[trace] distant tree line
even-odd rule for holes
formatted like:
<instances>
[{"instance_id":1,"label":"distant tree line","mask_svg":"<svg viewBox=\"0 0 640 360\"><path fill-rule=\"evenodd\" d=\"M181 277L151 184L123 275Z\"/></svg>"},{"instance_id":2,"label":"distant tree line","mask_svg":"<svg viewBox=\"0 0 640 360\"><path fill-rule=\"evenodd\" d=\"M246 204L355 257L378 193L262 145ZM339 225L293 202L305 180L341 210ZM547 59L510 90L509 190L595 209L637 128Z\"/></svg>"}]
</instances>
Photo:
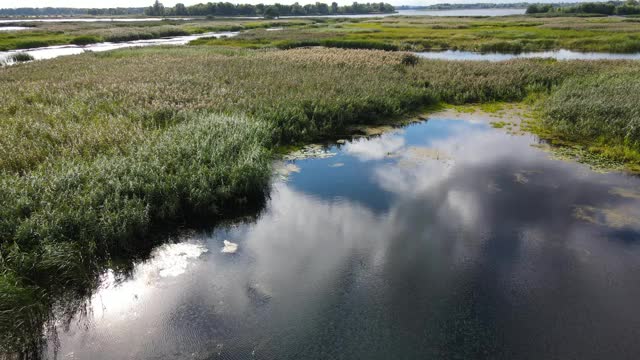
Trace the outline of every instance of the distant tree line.
<instances>
[{"instance_id":1,"label":"distant tree line","mask_svg":"<svg viewBox=\"0 0 640 360\"><path fill-rule=\"evenodd\" d=\"M165 7L157 0L153 5L145 9L145 14L149 16L261 16L269 18L273 18L281 16L304 16L327 15L354 14L391 13L396 9L391 5L383 2L377 3L359 3L355 2L350 5L340 6L335 2L329 4L317 2L313 4L301 5L297 2L291 5L275 4L271 5L259 4L255 5L247 4L233 4L228 2L206 3L202 3L190 6L179 3L172 7Z\"/></svg>"},{"instance_id":2,"label":"distant tree line","mask_svg":"<svg viewBox=\"0 0 640 360\"><path fill-rule=\"evenodd\" d=\"M621 15L633 15L640 14L640 3L636 0L628 0L625 2L620 1L600 2L595 2L581 3L568 6L559 6L552 4L533 4L528 6L526 12L528 14L552 13L581 14Z\"/></svg>"},{"instance_id":3,"label":"distant tree line","mask_svg":"<svg viewBox=\"0 0 640 360\"><path fill-rule=\"evenodd\" d=\"M98 9L90 8L62 8L47 7L43 8L12 8L0 9L0 16L66 16L89 15L107 15L111 16L122 15L140 15L144 13L144 8L102 8Z\"/></svg>"}]
</instances>

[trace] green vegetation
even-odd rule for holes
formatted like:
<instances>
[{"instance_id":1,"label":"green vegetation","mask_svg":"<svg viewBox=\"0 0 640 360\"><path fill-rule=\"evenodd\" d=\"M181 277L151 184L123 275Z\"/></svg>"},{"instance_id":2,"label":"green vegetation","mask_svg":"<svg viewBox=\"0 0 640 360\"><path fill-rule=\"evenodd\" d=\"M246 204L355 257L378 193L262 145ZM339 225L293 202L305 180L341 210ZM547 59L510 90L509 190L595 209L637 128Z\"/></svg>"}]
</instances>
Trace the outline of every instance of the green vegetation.
<instances>
[{"instance_id":1,"label":"green vegetation","mask_svg":"<svg viewBox=\"0 0 640 360\"><path fill-rule=\"evenodd\" d=\"M636 67L630 67L593 75L568 79L555 91L550 96L543 106L544 130L558 140L582 145L592 152L602 155L606 158L625 163L633 170L640 170L640 80L640 70Z\"/></svg>"},{"instance_id":2,"label":"green vegetation","mask_svg":"<svg viewBox=\"0 0 640 360\"><path fill-rule=\"evenodd\" d=\"M393 13L395 10L393 6L389 4L381 2L375 3L362 3L354 2L350 5L340 6L335 2L331 4L322 3L318 2L310 4L301 5L297 2L291 5L286 5L277 3L272 5L258 4L254 5L250 4L232 4L228 2L206 3L202 3L189 6L179 3L172 7L166 8L157 0L154 4L145 10L145 15L156 16L221 16L225 17L232 16L262 16L266 18L274 18L280 16L304 16L327 15L362 14Z\"/></svg>"},{"instance_id":3,"label":"green vegetation","mask_svg":"<svg viewBox=\"0 0 640 360\"><path fill-rule=\"evenodd\" d=\"M69 44L82 45L106 41L111 42L118 42L205 33L210 32L235 31L260 28L300 26L310 24L312 20L239 20L235 21L227 20L177 21L123 22L101 22L89 23L85 22L71 23L48 23L28 22L19 25L29 25L30 29L18 32L0 32L0 51L35 48L56 45L65 45Z\"/></svg>"},{"instance_id":4,"label":"green vegetation","mask_svg":"<svg viewBox=\"0 0 640 360\"><path fill-rule=\"evenodd\" d=\"M88 289L95 280L97 265L114 255L127 254L145 245L154 228L168 221L207 216L210 222L237 207L244 208L260 199L270 177L270 150L276 146L329 134L350 125L401 115L436 100L425 90L406 82L401 53L330 50L250 53L243 51L212 52L209 48L154 48L81 55L1 69L0 74L1 87L0 120L1 183L0 196L0 332L3 346L21 349L37 342L37 329L63 291Z\"/></svg>"},{"instance_id":5,"label":"green vegetation","mask_svg":"<svg viewBox=\"0 0 640 360\"><path fill-rule=\"evenodd\" d=\"M22 62L33 61L34 59L34 57L27 53L16 53L10 56L9 56L8 60L11 62Z\"/></svg>"},{"instance_id":6,"label":"green vegetation","mask_svg":"<svg viewBox=\"0 0 640 360\"><path fill-rule=\"evenodd\" d=\"M569 44L612 50L627 40L630 48L639 42L637 24L620 19L532 18L515 17L502 19L467 19L399 18L369 20L200 22L139 24L135 26L59 24L42 25L62 41L84 43L98 39L128 38L171 31L202 32L215 27L254 28L234 38L196 40L205 46L142 48L67 57L0 68L0 233L0 350L24 350L39 342L39 332L56 302L70 293L86 293L95 285L100 267L116 256L126 257L151 245L154 232L164 224L205 217L211 222L262 201L271 175L271 155L279 148L343 133L350 127L400 117L440 103L455 104L481 103L487 111L498 111L502 102L536 99L541 106L541 120L535 124L540 134L561 143L582 144L609 157L639 165L640 63L631 61L585 61L517 60L499 63L428 61L406 52L382 50L483 47L511 48L515 41L537 46L564 47ZM267 31L262 28L276 25L299 27L295 30ZM31 38L41 29L12 39ZM501 122L493 126L511 126Z\"/></svg>"},{"instance_id":7,"label":"green vegetation","mask_svg":"<svg viewBox=\"0 0 640 360\"><path fill-rule=\"evenodd\" d=\"M625 2L620 1L600 2L595 2L581 3L573 5L556 6L549 4L533 4L527 7L526 14L587 14L610 15L633 15L640 14L640 3L636 0L629 0Z\"/></svg>"},{"instance_id":8,"label":"green vegetation","mask_svg":"<svg viewBox=\"0 0 640 360\"><path fill-rule=\"evenodd\" d=\"M392 17L379 19L330 19L300 28L273 31L255 30L243 33L236 37L222 40L209 39L197 40L195 44L202 44L244 47L249 48L288 48L313 45L350 44L364 48L415 51L444 50L448 49L487 52L497 51L504 52L513 52L558 49L568 49L584 51L602 51L623 53L640 51L640 27L632 19L618 18L592 18L560 17L538 18L517 16L513 17L489 18Z\"/></svg>"}]
</instances>

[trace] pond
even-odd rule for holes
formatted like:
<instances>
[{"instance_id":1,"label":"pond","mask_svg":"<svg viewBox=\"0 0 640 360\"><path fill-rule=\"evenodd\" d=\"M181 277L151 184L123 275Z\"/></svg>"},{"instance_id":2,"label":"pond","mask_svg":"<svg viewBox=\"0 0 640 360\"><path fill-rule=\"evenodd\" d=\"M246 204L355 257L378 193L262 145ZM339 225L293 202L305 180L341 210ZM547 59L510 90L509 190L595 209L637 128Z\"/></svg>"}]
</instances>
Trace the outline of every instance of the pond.
<instances>
[{"instance_id":1,"label":"pond","mask_svg":"<svg viewBox=\"0 0 640 360\"><path fill-rule=\"evenodd\" d=\"M257 216L181 237L177 242L156 247L149 259L138 263L128 277L105 271L101 287L89 301L89 311L79 313L48 350L56 349L60 358L95 359L416 359L420 358L463 359L619 359L640 357L640 312L636 311L640 290L640 179L617 173L598 173L581 164L557 160L541 148L538 140L509 126L496 130L480 118L455 119L447 115L435 115L424 121L369 137L350 138L324 146L309 147L291 155L279 168L266 208Z\"/></svg>"},{"instance_id":2,"label":"pond","mask_svg":"<svg viewBox=\"0 0 640 360\"><path fill-rule=\"evenodd\" d=\"M524 52L515 54L505 53L482 53L466 51L458 51L454 50L427 52L420 52L414 53L420 57L427 59L452 60L459 61L503 61L515 59L544 58L560 60L640 60L640 53L632 53L628 54L600 52L580 52L562 49L560 50L533 52Z\"/></svg>"},{"instance_id":3,"label":"pond","mask_svg":"<svg viewBox=\"0 0 640 360\"><path fill-rule=\"evenodd\" d=\"M157 46L160 45L184 45L199 38L210 37L228 37L237 35L237 32L212 32L208 33L154 39L142 40L138 40L114 43L108 42L92 44L83 46L75 45L65 45L53 46L23 50L8 51L0 52L0 65L13 54L20 53L26 53L32 56L36 60L52 59L61 56L80 54L86 52L99 52L131 47Z\"/></svg>"}]
</instances>

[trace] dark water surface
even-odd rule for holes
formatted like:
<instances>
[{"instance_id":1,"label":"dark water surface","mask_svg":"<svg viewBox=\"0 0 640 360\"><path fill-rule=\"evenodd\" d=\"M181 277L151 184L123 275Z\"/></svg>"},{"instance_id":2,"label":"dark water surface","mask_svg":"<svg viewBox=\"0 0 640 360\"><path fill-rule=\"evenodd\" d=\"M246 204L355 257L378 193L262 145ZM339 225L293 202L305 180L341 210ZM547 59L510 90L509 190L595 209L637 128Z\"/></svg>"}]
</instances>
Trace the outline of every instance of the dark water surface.
<instances>
[{"instance_id":1,"label":"dark water surface","mask_svg":"<svg viewBox=\"0 0 640 360\"><path fill-rule=\"evenodd\" d=\"M137 264L132 277L119 281L108 271L102 288L91 300L92 312L73 321L68 331L59 333L59 358L80 359L625 359L640 358L640 222L640 180L622 174L596 174L583 165L550 159L550 155L531 145L536 140L529 136L511 136L484 123L432 119L370 139L355 140L329 147L323 157L290 161L287 181L276 180L267 209L254 221L234 224L185 238L183 242L158 247L148 261ZM239 244L237 254L222 253L223 239Z\"/></svg>"}]
</instances>

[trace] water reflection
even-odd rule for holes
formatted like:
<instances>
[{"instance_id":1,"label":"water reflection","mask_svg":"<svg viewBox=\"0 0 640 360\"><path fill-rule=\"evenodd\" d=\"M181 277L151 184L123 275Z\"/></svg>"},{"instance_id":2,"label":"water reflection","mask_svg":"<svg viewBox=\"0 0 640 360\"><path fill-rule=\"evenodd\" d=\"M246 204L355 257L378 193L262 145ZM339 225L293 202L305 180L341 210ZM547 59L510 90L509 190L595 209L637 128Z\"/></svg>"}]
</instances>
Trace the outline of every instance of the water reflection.
<instances>
[{"instance_id":1,"label":"water reflection","mask_svg":"<svg viewBox=\"0 0 640 360\"><path fill-rule=\"evenodd\" d=\"M218 32L216 33L206 33L184 36L169 37L165 38L142 40L138 40L114 43L108 42L92 44L83 46L75 45L63 45L53 46L23 50L8 51L0 52L0 64L7 61L11 55L18 53L25 53L30 55L36 60L50 59L63 56L80 54L86 52L100 52L113 50L122 48L154 46L163 45L184 45L196 39L210 37L228 37L237 35L237 32Z\"/></svg>"},{"instance_id":2,"label":"water reflection","mask_svg":"<svg viewBox=\"0 0 640 360\"><path fill-rule=\"evenodd\" d=\"M420 57L428 59L450 60L459 61L489 61L496 62L517 59L544 58L560 60L640 60L640 53L623 54L619 53L595 52L580 52L561 49L561 50L530 52L525 52L516 54L502 53L481 53L466 51L449 50L445 51L423 52L415 53Z\"/></svg>"},{"instance_id":3,"label":"water reflection","mask_svg":"<svg viewBox=\"0 0 640 360\"><path fill-rule=\"evenodd\" d=\"M0 31L8 31L6 32L13 31L17 31L30 29L29 27L17 26L0 26Z\"/></svg>"},{"instance_id":4,"label":"water reflection","mask_svg":"<svg viewBox=\"0 0 640 360\"><path fill-rule=\"evenodd\" d=\"M242 222L195 235L182 243L160 247L150 260L137 265L131 278L115 283L107 272L104 288L91 300L95 312L60 336L60 354L72 358L200 359L221 358L305 359L474 358L534 359L549 358L636 358L639 354L640 317L635 304L640 292L639 244L640 180L618 174L595 174L583 166L549 159L547 155L529 145L535 140L527 136L511 136L480 123L434 119L368 140L362 139L331 147L334 157L294 160L301 172L291 172L288 181L275 183L266 212L253 222ZM611 223L606 216L577 216L577 206L622 213L637 221ZM221 253L225 239L239 245L236 254Z\"/></svg>"}]
</instances>

